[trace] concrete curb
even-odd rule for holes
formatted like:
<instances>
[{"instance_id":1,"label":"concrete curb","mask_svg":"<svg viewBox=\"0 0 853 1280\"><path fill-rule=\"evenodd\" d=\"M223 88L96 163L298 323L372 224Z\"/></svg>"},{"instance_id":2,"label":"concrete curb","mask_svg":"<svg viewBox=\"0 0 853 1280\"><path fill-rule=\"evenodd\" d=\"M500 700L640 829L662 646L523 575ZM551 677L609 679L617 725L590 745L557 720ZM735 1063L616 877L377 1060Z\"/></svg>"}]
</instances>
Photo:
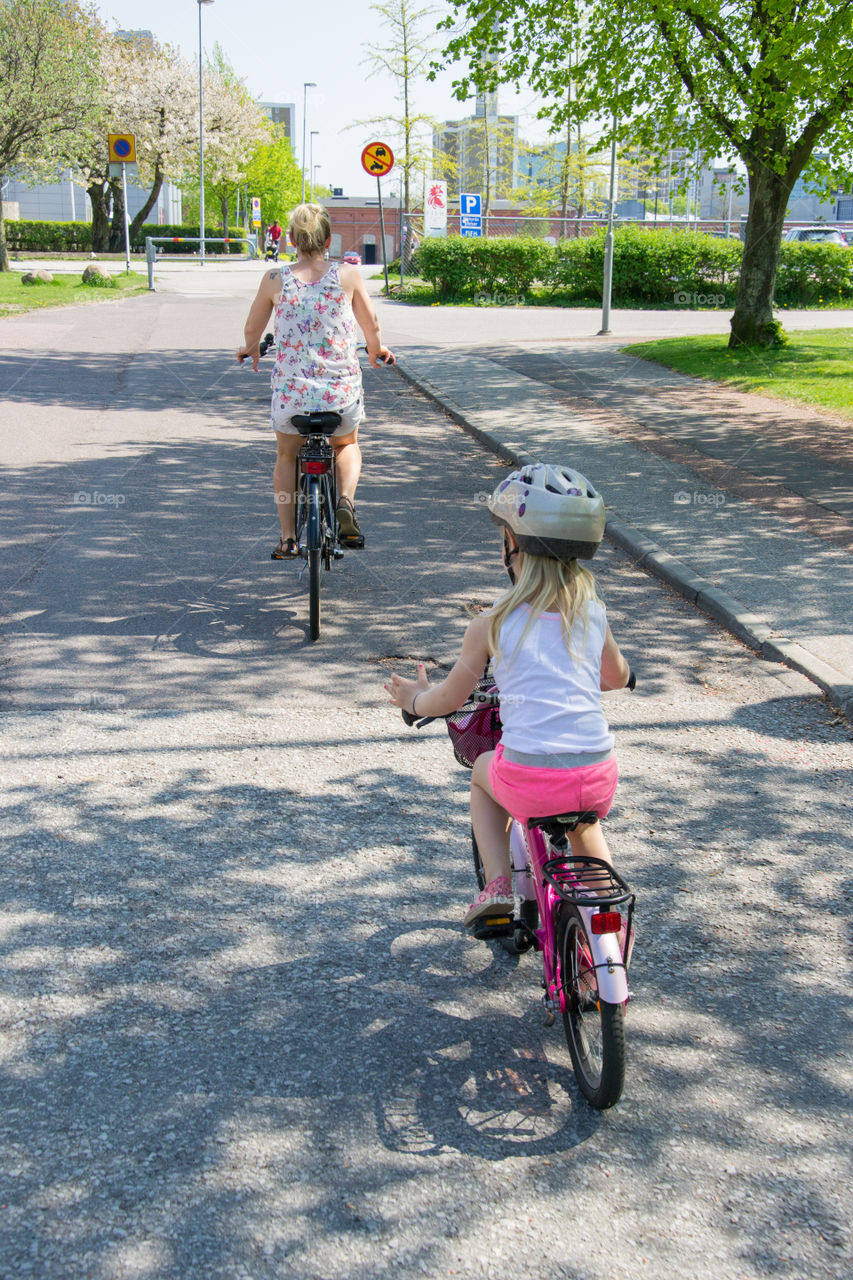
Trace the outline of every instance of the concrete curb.
<instances>
[{"instance_id":1,"label":"concrete curb","mask_svg":"<svg viewBox=\"0 0 853 1280\"><path fill-rule=\"evenodd\" d=\"M605 534L612 543L628 553L640 566L667 584L766 660L786 665L804 675L824 691L833 707L853 723L853 688L844 675L795 642L783 637L776 637L768 622L735 598L716 587L637 530L618 519L607 520ZM519 467L533 461L532 455L508 447L495 437L469 421L463 408L426 380L410 370L398 359L396 369L402 377L441 409L470 435L500 457Z\"/></svg>"}]
</instances>

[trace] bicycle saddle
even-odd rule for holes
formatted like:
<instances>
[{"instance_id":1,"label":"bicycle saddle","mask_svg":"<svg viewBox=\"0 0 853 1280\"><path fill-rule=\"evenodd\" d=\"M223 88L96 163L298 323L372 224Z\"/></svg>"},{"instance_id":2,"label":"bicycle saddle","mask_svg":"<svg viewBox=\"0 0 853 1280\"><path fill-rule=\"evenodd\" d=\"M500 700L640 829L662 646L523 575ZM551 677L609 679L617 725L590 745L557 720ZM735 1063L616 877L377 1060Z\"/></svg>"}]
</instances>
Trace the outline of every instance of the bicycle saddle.
<instances>
[{"instance_id":1,"label":"bicycle saddle","mask_svg":"<svg viewBox=\"0 0 853 1280\"><path fill-rule=\"evenodd\" d=\"M342 419L340 413L321 411L308 414L295 415L291 417L290 422L302 436L317 434L331 435L341 424Z\"/></svg>"},{"instance_id":2,"label":"bicycle saddle","mask_svg":"<svg viewBox=\"0 0 853 1280\"><path fill-rule=\"evenodd\" d=\"M595 811L581 811L528 819L527 825L528 829L539 828L552 838L559 838L564 837L567 831L573 831L581 824L594 823L599 820L598 815Z\"/></svg>"}]
</instances>

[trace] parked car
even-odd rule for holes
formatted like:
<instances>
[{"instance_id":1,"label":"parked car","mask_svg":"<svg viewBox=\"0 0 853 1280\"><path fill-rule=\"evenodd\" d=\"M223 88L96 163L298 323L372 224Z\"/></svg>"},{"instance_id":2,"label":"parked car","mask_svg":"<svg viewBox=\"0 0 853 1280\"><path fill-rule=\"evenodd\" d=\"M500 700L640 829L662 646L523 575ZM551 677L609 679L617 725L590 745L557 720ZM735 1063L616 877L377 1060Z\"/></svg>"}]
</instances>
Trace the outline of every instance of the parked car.
<instances>
[{"instance_id":1,"label":"parked car","mask_svg":"<svg viewBox=\"0 0 853 1280\"><path fill-rule=\"evenodd\" d=\"M362 261L361 257L356 251L346 251L343 255L343 261L348 264L355 265L361 265Z\"/></svg>"},{"instance_id":2,"label":"parked car","mask_svg":"<svg viewBox=\"0 0 853 1280\"><path fill-rule=\"evenodd\" d=\"M784 234L783 241L832 243L847 247L851 247L843 234L838 228L822 225L789 228Z\"/></svg>"}]
</instances>

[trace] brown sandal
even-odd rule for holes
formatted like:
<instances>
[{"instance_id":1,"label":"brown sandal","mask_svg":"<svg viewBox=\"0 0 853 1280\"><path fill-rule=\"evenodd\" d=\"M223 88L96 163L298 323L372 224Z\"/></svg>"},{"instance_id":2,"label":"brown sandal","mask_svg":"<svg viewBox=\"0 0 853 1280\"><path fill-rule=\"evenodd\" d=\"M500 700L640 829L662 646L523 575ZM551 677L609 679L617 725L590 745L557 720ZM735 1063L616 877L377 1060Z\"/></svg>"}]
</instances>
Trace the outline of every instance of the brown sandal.
<instances>
[{"instance_id":1,"label":"brown sandal","mask_svg":"<svg viewBox=\"0 0 853 1280\"><path fill-rule=\"evenodd\" d=\"M270 558L274 560L281 560L298 558L298 547L295 539L291 538L285 539L282 537L271 554Z\"/></svg>"},{"instance_id":2,"label":"brown sandal","mask_svg":"<svg viewBox=\"0 0 853 1280\"><path fill-rule=\"evenodd\" d=\"M361 532L352 501L348 496L341 496L338 500L336 511L336 516L342 545L349 548L359 549L364 547L364 537Z\"/></svg>"}]
</instances>

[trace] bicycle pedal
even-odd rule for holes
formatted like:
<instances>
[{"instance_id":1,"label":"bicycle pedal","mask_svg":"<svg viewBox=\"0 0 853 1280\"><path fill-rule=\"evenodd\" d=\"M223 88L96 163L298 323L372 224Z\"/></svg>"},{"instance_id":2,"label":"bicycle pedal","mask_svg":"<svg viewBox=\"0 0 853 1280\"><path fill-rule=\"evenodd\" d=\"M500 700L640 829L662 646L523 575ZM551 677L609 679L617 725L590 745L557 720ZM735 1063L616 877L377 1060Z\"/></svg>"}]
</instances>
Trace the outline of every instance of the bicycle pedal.
<instances>
[{"instance_id":1,"label":"bicycle pedal","mask_svg":"<svg viewBox=\"0 0 853 1280\"><path fill-rule=\"evenodd\" d=\"M336 560L344 558L344 552L341 548L336 546L332 553L333 558Z\"/></svg>"}]
</instances>

